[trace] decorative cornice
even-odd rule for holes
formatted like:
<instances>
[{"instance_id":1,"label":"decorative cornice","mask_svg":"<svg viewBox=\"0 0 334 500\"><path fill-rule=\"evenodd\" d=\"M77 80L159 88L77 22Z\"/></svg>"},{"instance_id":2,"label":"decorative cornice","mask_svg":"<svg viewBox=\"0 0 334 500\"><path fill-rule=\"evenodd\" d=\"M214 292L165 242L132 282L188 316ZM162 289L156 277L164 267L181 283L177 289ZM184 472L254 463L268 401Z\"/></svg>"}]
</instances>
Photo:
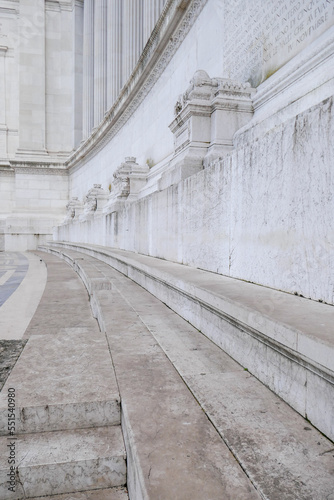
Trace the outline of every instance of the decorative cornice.
<instances>
[{"instance_id":1,"label":"decorative cornice","mask_svg":"<svg viewBox=\"0 0 334 500\"><path fill-rule=\"evenodd\" d=\"M66 165L70 168L77 166L83 159L87 160L101 150L118 132L132 115L153 87L171 60L195 22L198 16L208 0L168 0L155 28L140 58L127 83L113 106L106 114L104 119L98 127L94 129L90 137L83 143L79 147L67 161Z\"/></svg>"},{"instance_id":2,"label":"decorative cornice","mask_svg":"<svg viewBox=\"0 0 334 500\"><path fill-rule=\"evenodd\" d=\"M61 164L43 163L39 163L32 161L30 162L26 161L20 162L22 161L10 161L10 165L13 170L17 173L25 173L43 175L59 175L68 176L68 169Z\"/></svg>"}]
</instances>

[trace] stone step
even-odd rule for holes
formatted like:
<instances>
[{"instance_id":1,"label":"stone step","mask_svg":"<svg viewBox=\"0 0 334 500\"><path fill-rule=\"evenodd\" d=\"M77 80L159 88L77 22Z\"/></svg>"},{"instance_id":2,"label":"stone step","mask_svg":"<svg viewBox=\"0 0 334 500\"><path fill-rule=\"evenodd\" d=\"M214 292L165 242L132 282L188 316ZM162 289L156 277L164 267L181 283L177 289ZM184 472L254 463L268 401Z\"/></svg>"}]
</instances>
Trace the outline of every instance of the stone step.
<instances>
[{"instance_id":1,"label":"stone step","mask_svg":"<svg viewBox=\"0 0 334 500\"><path fill-rule=\"evenodd\" d=\"M124 443L120 425L105 427L67 431L26 434L0 438L0 499L5 500L15 500L91 490L104 489L119 486L124 486L126 482L126 468ZM12 459L14 465L9 464Z\"/></svg>"},{"instance_id":2,"label":"stone step","mask_svg":"<svg viewBox=\"0 0 334 500\"><path fill-rule=\"evenodd\" d=\"M239 280L151 257L126 251L93 245L62 242L53 242L49 247L64 251L79 251L106 263L130 278L144 288L201 331L302 415L310 421L330 439L334 440L334 339L333 334L334 310L332 306ZM98 315L98 306L94 305L95 314Z\"/></svg>"},{"instance_id":3,"label":"stone step","mask_svg":"<svg viewBox=\"0 0 334 500\"><path fill-rule=\"evenodd\" d=\"M298 498L324 500L330 499L333 491L334 445L330 441L212 342L160 301L138 285L103 262L91 260L91 265L112 283L111 289L96 291L94 295L97 304L98 320L107 333L122 399L122 422L128 456L128 486L133 498L191 498L252 498L256 491L263 498L292 500ZM231 455L250 480L248 494L244 490L247 486L229 465ZM203 409L212 427L208 430L195 409ZM172 476L175 490L166 488ZM175 372L182 376L177 382L174 376ZM212 475L214 466L219 476ZM181 378L188 388L186 393ZM183 491L179 497L176 491Z\"/></svg>"},{"instance_id":4,"label":"stone step","mask_svg":"<svg viewBox=\"0 0 334 500\"><path fill-rule=\"evenodd\" d=\"M118 389L105 336L100 332L91 332L89 328L60 328L58 333L51 335L32 335L29 339L0 394L0 435L6 435L8 423L8 389L15 389L15 429L17 433L60 430L109 425L116 425L120 423L120 401Z\"/></svg>"},{"instance_id":5,"label":"stone step","mask_svg":"<svg viewBox=\"0 0 334 500\"><path fill-rule=\"evenodd\" d=\"M257 490L265 498L274 499L279 491L280 498L291 500L298 498L328 499L333 492L334 450L333 443L327 439L290 407L197 330L146 291L133 282L101 263L100 268L112 282L114 293L118 292L128 306L127 318L132 319L131 328L120 318L107 307L108 297L107 292L99 292L100 299L107 329L118 330L122 337L130 334L136 324L137 332L149 331L168 357L227 445ZM114 296L113 301L115 308L116 300ZM151 353L154 345L152 341ZM113 343L116 344L113 334Z\"/></svg>"}]
</instances>

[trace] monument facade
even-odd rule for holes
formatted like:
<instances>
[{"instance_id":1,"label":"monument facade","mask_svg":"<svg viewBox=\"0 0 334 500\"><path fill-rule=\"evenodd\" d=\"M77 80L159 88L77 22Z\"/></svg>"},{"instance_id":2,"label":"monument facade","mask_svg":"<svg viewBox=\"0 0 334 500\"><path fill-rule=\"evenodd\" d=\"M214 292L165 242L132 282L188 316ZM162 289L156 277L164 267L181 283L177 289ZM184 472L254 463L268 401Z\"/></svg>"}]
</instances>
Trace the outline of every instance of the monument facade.
<instances>
[{"instance_id":1,"label":"monument facade","mask_svg":"<svg viewBox=\"0 0 334 500\"><path fill-rule=\"evenodd\" d=\"M7 0L0 3L0 100L0 249L25 250L53 237L58 240L106 245L154 256L333 304L333 186L334 2L330 0L248 0L228 0L62 1Z\"/></svg>"}]
</instances>

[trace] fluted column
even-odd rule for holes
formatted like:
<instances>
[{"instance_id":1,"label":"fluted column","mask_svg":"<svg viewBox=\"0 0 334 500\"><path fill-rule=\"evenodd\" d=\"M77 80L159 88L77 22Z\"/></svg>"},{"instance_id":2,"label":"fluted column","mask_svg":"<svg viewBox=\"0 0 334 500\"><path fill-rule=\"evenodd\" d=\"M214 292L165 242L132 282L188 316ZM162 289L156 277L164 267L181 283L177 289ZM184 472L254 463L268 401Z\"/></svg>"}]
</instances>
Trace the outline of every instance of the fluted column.
<instances>
[{"instance_id":1,"label":"fluted column","mask_svg":"<svg viewBox=\"0 0 334 500\"><path fill-rule=\"evenodd\" d=\"M95 0L94 17L94 126L98 125L102 119L107 108L107 55L106 51L107 47L107 17L106 0Z\"/></svg>"},{"instance_id":2,"label":"fluted column","mask_svg":"<svg viewBox=\"0 0 334 500\"><path fill-rule=\"evenodd\" d=\"M20 36L19 61L19 152L23 154L44 154L45 150L46 120L45 111L45 102L46 102L45 91L45 0L20 0L20 17L19 30Z\"/></svg>"},{"instance_id":3,"label":"fluted column","mask_svg":"<svg viewBox=\"0 0 334 500\"><path fill-rule=\"evenodd\" d=\"M7 51L7 47L5 46L0 46L0 127L4 127L6 124L6 96L5 75L5 56Z\"/></svg>"},{"instance_id":4,"label":"fluted column","mask_svg":"<svg viewBox=\"0 0 334 500\"><path fill-rule=\"evenodd\" d=\"M83 67L83 138L85 139L89 136L94 124L94 0L84 0L84 34L83 38L84 42Z\"/></svg>"},{"instance_id":5,"label":"fluted column","mask_svg":"<svg viewBox=\"0 0 334 500\"><path fill-rule=\"evenodd\" d=\"M5 58L7 50L7 46L0 46L0 158L4 158L7 154L7 136L6 113L6 85L5 62Z\"/></svg>"},{"instance_id":6,"label":"fluted column","mask_svg":"<svg viewBox=\"0 0 334 500\"><path fill-rule=\"evenodd\" d=\"M139 58L140 55L143 48L143 27L142 23L143 11L143 5L142 0L124 0L123 5L122 26L123 24L122 43L123 62L122 69L122 84L126 82Z\"/></svg>"},{"instance_id":7,"label":"fluted column","mask_svg":"<svg viewBox=\"0 0 334 500\"><path fill-rule=\"evenodd\" d=\"M113 0L112 2L108 2L107 9L108 7L107 23L108 27L107 32L107 107L110 108L115 101L122 87L122 8L123 0Z\"/></svg>"},{"instance_id":8,"label":"fluted column","mask_svg":"<svg viewBox=\"0 0 334 500\"><path fill-rule=\"evenodd\" d=\"M146 44L162 11L165 0L143 0L143 47Z\"/></svg>"}]
</instances>

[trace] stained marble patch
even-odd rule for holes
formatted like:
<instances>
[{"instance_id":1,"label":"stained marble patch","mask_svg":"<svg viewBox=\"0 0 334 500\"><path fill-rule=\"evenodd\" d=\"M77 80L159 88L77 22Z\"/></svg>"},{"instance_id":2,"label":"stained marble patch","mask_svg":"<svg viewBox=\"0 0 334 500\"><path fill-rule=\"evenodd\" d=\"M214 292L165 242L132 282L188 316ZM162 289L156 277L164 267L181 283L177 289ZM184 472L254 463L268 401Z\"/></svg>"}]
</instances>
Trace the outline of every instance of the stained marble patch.
<instances>
[{"instance_id":1,"label":"stained marble patch","mask_svg":"<svg viewBox=\"0 0 334 500\"><path fill-rule=\"evenodd\" d=\"M21 353L27 341L25 340L0 340L0 391L5 383L9 375Z\"/></svg>"}]
</instances>

